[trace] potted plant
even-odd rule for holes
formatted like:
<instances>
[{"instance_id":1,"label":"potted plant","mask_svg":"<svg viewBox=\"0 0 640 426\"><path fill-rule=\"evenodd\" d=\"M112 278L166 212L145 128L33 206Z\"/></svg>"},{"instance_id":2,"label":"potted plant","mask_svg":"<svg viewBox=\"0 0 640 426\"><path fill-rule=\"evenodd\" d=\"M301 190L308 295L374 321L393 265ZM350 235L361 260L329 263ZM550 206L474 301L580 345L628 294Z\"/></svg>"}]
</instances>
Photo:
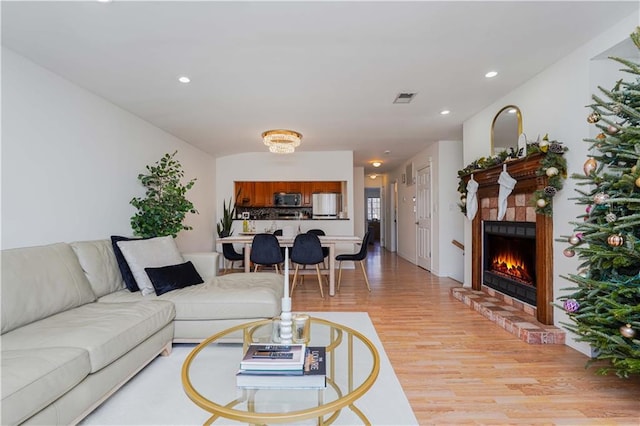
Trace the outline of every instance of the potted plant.
<instances>
[{"instance_id":1,"label":"potted plant","mask_svg":"<svg viewBox=\"0 0 640 426\"><path fill-rule=\"evenodd\" d=\"M224 237L232 235L232 228L233 220L235 217L235 203L233 203L233 198L230 198L228 206L226 203L226 200L223 200L223 216L217 225L217 232L219 237ZM238 192L236 195L236 200L239 197L241 190L238 190Z\"/></svg>"},{"instance_id":2,"label":"potted plant","mask_svg":"<svg viewBox=\"0 0 640 426\"><path fill-rule=\"evenodd\" d=\"M185 197L186 192L195 185L195 178L184 184L180 181L184 176L184 172L179 161L174 158L177 151L172 154L166 154L154 165L146 167L148 174L138 174L138 179L146 189L145 197L135 197L129 202L138 210L131 220L131 224L134 235L145 238L171 235L175 238L180 230L192 230L192 227L182 224L187 213L198 214L192 202Z\"/></svg>"}]
</instances>

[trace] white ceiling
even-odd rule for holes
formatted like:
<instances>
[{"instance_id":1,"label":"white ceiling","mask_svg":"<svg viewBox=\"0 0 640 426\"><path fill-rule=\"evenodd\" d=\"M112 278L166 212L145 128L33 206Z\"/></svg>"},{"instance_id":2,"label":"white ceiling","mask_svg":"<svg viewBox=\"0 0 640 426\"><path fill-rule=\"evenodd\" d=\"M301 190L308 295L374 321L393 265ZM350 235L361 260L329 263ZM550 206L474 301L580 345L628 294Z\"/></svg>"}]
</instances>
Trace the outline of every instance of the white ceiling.
<instances>
[{"instance_id":1,"label":"white ceiling","mask_svg":"<svg viewBox=\"0 0 640 426\"><path fill-rule=\"evenodd\" d=\"M129 2L116 0L110 3L86 2L2 2L2 42L5 46L214 156L266 150L259 137L262 131L274 128L289 128L303 133L302 151L354 150L354 166L364 166L367 173L374 171L369 162L380 159L385 163L378 171L389 171L437 140L461 140L463 121L625 17L638 13L638 1L496 2ZM399 92L418 92L411 104L392 104ZM188 75L193 81L187 85L176 82L179 75ZM491 69L501 73L494 80L483 77ZM448 117L438 114L443 109L452 110Z\"/></svg>"}]
</instances>

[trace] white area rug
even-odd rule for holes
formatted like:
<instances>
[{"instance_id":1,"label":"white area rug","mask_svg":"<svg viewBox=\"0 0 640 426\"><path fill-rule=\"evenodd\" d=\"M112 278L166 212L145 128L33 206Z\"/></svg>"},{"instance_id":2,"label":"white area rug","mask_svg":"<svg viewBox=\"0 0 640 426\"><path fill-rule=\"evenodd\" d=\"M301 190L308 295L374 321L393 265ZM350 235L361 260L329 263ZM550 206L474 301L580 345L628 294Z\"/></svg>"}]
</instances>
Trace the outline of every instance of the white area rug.
<instances>
[{"instance_id":1,"label":"white area rug","mask_svg":"<svg viewBox=\"0 0 640 426\"><path fill-rule=\"evenodd\" d=\"M183 361L195 345L175 345L170 356L157 358L84 420L81 425L202 425L211 415L196 406L183 391L180 374ZM363 397L356 401L356 405L367 417L372 425L417 425L417 421L390 363L367 313L354 312L340 313L323 312L310 315L346 325L359 331L374 343L379 352L381 366L378 378L372 387ZM341 425L350 425L361 424L361 420L345 407L334 424ZM239 424L220 418L214 425ZM309 421L303 424L314 424L313 419Z\"/></svg>"}]
</instances>

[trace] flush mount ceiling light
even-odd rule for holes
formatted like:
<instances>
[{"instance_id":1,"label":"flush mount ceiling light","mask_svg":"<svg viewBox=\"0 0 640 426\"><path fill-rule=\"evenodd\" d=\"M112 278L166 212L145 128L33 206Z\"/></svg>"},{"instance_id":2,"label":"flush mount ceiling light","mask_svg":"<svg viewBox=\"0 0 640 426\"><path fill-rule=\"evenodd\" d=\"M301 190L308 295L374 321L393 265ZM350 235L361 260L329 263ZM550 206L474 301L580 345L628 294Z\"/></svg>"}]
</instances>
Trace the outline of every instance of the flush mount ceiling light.
<instances>
[{"instance_id":1,"label":"flush mount ceiling light","mask_svg":"<svg viewBox=\"0 0 640 426\"><path fill-rule=\"evenodd\" d=\"M293 153L297 147L301 144L302 134L291 130L278 129L276 130L269 130L262 133L262 136L264 144L269 147L269 151L273 153L284 154Z\"/></svg>"},{"instance_id":2,"label":"flush mount ceiling light","mask_svg":"<svg viewBox=\"0 0 640 426\"><path fill-rule=\"evenodd\" d=\"M411 102L417 94L418 93L399 93L396 97L393 102L395 104L406 104Z\"/></svg>"},{"instance_id":3,"label":"flush mount ceiling light","mask_svg":"<svg viewBox=\"0 0 640 426\"><path fill-rule=\"evenodd\" d=\"M442 115L446 115L450 114L450 110L443 110L439 113Z\"/></svg>"},{"instance_id":4,"label":"flush mount ceiling light","mask_svg":"<svg viewBox=\"0 0 640 426\"><path fill-rule=\"evenodd\" d=\"M373 167L377 167L376 168L381 166L382 164L382 162L378 161L373 161L372 164Z\"/></svg>"},{"instance_id":5,"label":"flush mount ceiling light","mask_svg":"<svg viewBox=\"0 0 640 426\"><path fill-rule=\"evenodd\" d=\"M495 71L489 71L491 72L487 72L485 75L486 78L492 78L498 75L499 74Z\"/></svg>"},{"instance_id":6,"label":"flush mount ceiling light","mask_svg":"<svg viewBox=\"0 0 640 426\"><path fill-rule=\"evenodd\" d=\"M376 179L377 177L377 175L375 174L371 174L369 177L372 179Z\"/></svg>"},{"instance_id":7,"label":"flush mount ceiling light","mask_svg":"<svg viewBox=\"0 0 640 426\"><path fill-rule=\"evenodd\" d=\"M190 83L190 78L186 76L180 76L179 78L178 76L178 81L185 84Z\"/></svg>"}]
</instances>

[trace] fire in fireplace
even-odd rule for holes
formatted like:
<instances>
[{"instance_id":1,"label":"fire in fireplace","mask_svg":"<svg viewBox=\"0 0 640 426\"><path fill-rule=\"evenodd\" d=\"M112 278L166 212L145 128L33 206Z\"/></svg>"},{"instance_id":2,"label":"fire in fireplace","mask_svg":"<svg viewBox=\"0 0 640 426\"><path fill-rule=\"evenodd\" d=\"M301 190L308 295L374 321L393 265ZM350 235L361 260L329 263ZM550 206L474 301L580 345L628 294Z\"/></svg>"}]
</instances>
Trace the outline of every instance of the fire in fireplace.
<instances>
[{"instance_id":1,"label":"fire in fireplace","mask_svg":"<svg viewBox=\"0 0 640 426\"><path fill-rule=\"evenodd\" d=\"M536 305L536 293L535 266L536 253L535 234L535 223L525 222L502 222L484 221L483 282L486 285L529 304Z\"/></svg>"}]
</instances>

